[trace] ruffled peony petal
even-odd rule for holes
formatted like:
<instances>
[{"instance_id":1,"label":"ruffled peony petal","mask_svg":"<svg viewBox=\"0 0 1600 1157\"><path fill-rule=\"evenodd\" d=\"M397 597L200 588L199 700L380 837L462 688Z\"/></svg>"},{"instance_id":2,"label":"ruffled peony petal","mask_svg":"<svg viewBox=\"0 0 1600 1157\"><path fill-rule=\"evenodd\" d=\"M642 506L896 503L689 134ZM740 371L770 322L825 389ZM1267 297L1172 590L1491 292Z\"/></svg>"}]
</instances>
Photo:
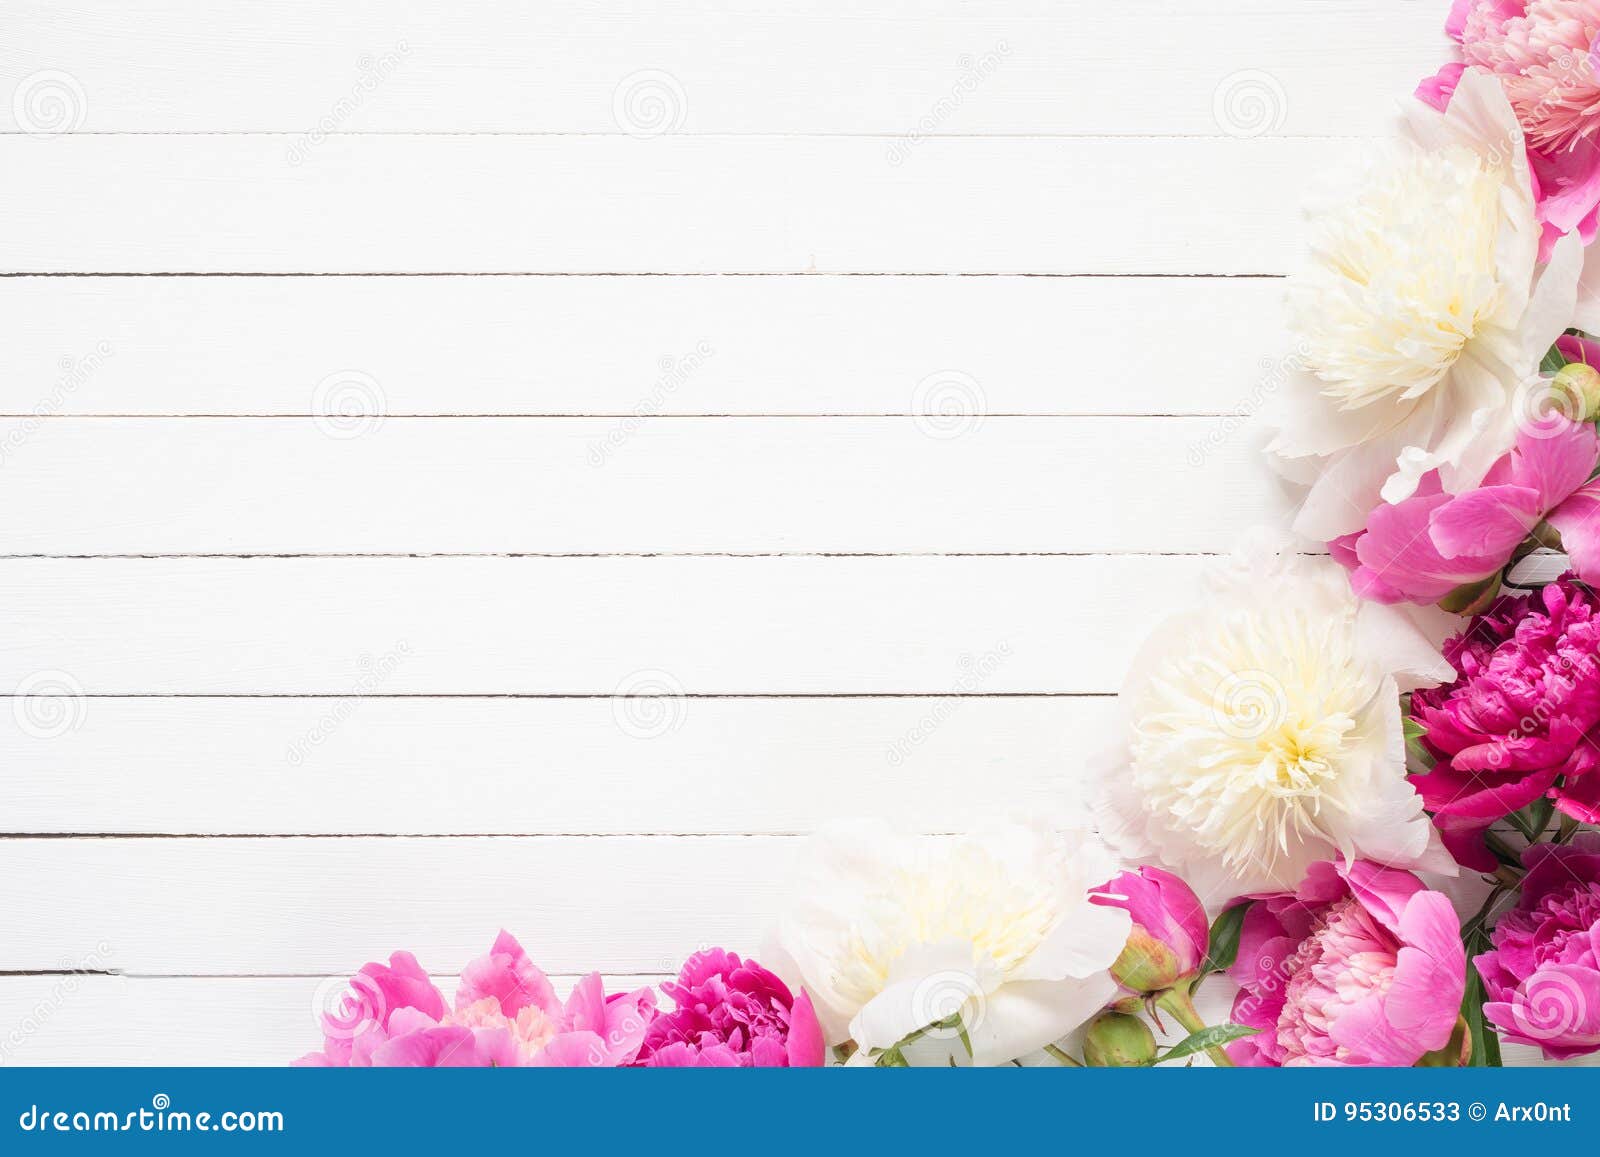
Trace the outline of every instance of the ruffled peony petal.
<instances>
[{"instance_id":1,"label":"ruffled peony petal","mask_svg":"<svg viewBox=\"0 0 1600 1157\"><path fill-rule=\"evenodd\" d=\"M488 955L474 959L464 967L455 998L457 1009L490 997L497 1002L504 1016L511 1017L530 1005L551 1016L558 1015L561 1007L551 983L542 971L534 965L518 942L509 932L502 929Z\"/></svg>"}]
</instances>

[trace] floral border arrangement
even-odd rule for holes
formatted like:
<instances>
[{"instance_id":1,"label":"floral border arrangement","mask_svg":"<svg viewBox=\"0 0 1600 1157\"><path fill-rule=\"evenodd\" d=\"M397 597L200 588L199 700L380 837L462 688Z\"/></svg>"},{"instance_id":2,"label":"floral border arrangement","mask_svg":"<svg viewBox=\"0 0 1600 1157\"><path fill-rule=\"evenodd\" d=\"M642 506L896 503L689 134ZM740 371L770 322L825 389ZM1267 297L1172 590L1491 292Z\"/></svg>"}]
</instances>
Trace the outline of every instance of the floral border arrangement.
<instances>
[{"instance_id":1,"label":"floral border arrangement","mask_svg":"<svg viewBox=\"0 0 1600 1157\"><path fill-rule=\"evenodd\" d=\"M1072 831L1009 823L957 838L914 837L875 823L835 825L808 841L796 891L757 963L718 948L694 954L673 983L610 996L591 974L564 1001L509 933L467 967L450 1002L408 952L365 966L320 1014L323 1047L297 1063L330 1066L772 1066L1044 1063L1136 1067L1209 1055L1215 1065L1499 1065L1502 1038L1564 1060L1600 1048L1600 803L1600 362L1600 259L1585 254L1600 219L1600 0L1455 0L1446 24L1460 57L1421 84L1399 130L1313 206L1310 257L1286 295L1297 352L1266 453L1306 494L1293 530L1328 553L1312 557L1257 539L1212 567L1194 604L1161 624L1143 646L1121 692L1113 753L1091 769L1093 820ZM1218 972L1238 986L1228 1024L1205 1025L1193 993ZM1564 560L1554 582L1526 579L1548 557ZM1169 1034L1164 1015L1188 1035L1162 1047L1150 1025Z\"/></svg>"}]
</instances>

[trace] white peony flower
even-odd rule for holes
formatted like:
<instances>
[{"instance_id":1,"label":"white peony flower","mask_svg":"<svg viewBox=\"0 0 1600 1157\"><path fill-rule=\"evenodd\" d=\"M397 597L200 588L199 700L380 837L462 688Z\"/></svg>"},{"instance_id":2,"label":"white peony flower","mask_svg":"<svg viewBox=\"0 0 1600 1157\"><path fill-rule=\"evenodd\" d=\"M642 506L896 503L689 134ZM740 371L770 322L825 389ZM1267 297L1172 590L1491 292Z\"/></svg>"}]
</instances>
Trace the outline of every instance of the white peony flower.
<instances>
[{"instance_id":1,"label":"white peony flower","mask_svg":"<svg viewBox=\"0 0 1600 1157\"><path fill-rule=\"evenodd\" d=\"M1441 655L1404 611L1355 599L1344 571L1331 560L1282 554L1260 541L1212 567L1205 603L1166 620L1142 647L1119 697L1120 733L1116 753L1096 769L1092 790L1102 832L1117 851L1131 858L1156 859L1184 877L1210 906L1243 894L1296 888L1310 863L1339 857L1456 873L1407 777L1399 693L1435 682L1448 671Z\"/></svg>"},{"instance_id":2,"label":"white peony flower","mask_svg":"<svg viewBox=\"0 0 1600 1157\"><path fill-rule=\"evenodd\" d=\"M1480 483L1489 466L1512 445L1517 427L1548 404L1536 373L1541 358L1574 317L1582 251L1575 236L1562 239L1545 268L1536 268L1540 235L1521 128L1495 77L1469 68L1443 114L1415 101L1400 139L1376 151L1352 196L1314 216L1310 266L1290 281L1289 314L1305 370L1292 376L1279 409L1279 432L1269 447L1292 477L1312 485L1295 529L1321 542L1361 529L1379 501L1397 502L1413 494L1423 474L1437 468L1445 490L1456 493Z\"/></svg>"},{"instance_id":3,"label":"white peony flower","mask_svg":"<svg viewBox=\"0 0 1600 1157\"><path fill-rule=\"evenodd\" d=\"M1054 1042L1095 1015L1117 992L1107 970L1124 948L1131 926L1126 911L1090 904L1087 893L1116 874L1117 865L1098 838L1088 831L1056 833L1034 826L1007 823L967 837L911 836L878 822L831 825L810 839L804 852L799 897L778 925L763 960L811 996L830 1045L853 1039L862 1051L889 1048L915 1032L959 1014L974 1065L1003 1064ZM943 1056L966 1060L966 1048L955 1042ZM951 1043L961 1034L950 1027L933 1033Z\"/></svg>"}]
</instances>

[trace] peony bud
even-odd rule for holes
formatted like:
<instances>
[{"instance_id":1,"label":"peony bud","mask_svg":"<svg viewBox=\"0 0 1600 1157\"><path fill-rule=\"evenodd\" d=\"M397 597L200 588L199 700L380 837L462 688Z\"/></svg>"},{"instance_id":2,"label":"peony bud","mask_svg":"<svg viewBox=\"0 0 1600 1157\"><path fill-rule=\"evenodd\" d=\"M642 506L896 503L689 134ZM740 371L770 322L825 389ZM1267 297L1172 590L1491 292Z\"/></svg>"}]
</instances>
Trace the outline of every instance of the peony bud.
<instances>
[{"instance_id":1,"label":"peony bud","mask_svg":"<svg viewBox=\"0 0 1600 1157\"><path fill-rule=\"evenodd\" d=\"M1091 893L1091 902L1127 910L1134 926L1122 953L1111 968L1111 975L1124 990L1137 994L1155 994L1193 977L1204 961L1209 945L1209 928L1204 908L1192 890L1181 879L1161 869L1146 866L1134 872L1125 872Z\"/></svg>"},{"instance_id":2,"label":"peony bud","mask_svg":"<svg viewBox=\"0 0 1600 1157\"><path fill-rule=\"evenodd\" d=\"M1157 1046L1154 1036L1143 1020L1137 1017L1115 1012L1102 1012L1088 1027L1084 1041L1084 1062L1091 1067L1134 1067L1147 1065L1155 1059Z\"/></svg>"},{"instance_id":3,"label":"peony bud","mask_svg":"<svg viewBox=\"0 0 1600 1157\"><path fill-rule=\"evenodd\" d=\"M1580 421L1593 421L1600 412L1600 371L1583 362L1571 362L1558 371L1551 384L1554 390L1572 399L1574 409L1579 411L1571 416Z\"/></svg>"}]
</instances>

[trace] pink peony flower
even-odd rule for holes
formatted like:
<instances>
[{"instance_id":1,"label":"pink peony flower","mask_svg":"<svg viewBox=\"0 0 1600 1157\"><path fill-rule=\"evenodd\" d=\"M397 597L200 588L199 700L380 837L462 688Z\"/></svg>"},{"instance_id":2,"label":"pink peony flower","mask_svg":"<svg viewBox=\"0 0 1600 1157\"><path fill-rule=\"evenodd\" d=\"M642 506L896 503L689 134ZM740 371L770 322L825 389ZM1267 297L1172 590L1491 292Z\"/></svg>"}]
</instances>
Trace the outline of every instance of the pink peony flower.
<instances>
[{"instance_id":1,"label":"pink peony flower","mask_svg":"<svg viewBox=\"0 0 1600 1157\"><path fill-rule=\"evenodd\" d=\"M1413 874L1362 860L1346 865L1324 862L1313 865L1296 893L1258 897L1245 916L1236 963L1228 974L1241 985L1230 1019L1262 1031L1225 1046L1235 1063L1254 1066L1373 1065L1408 1066L1450 1042L1465 988L1465 958L1458 919L1447 896L1426 889Z\"/></svg>"},{"instance_id":2,"label":"pink peony flower","mask_svg":"<svg viewBox=\"0 0 1600 1157\"><path fill-rule=\"evenodd\" d=\"M673 998L677 1008L660 1014L649 1027L637 1063L654 1067L818 1067L825 1061L822 1031L808 994L802 991L797 999L783 981L762 966L716 947L693 955L685 963L676 982L661 985L664 992Z\"/></svg>"},{"instance_id":3,"label":"pink peony flower","mask_svg":"<svg viewBox=\"0 0 1600 1157\"><path fill-rule=\"evenodd\" d=\"M335 1013L323 1016L324 1048L295 1062L302 1066L361 1067L542 1067L619 1066L633 1062L655 1015L654 998L649 988L607 998L598 973L582 979L563 1006L549 981L509 933L502 931L488 954L469 963L463 972L452 1010L410 953L394 953L390 965L368 964L357 974Z\"/></svg>"},{"instance_id":4,"label":"pink peony flower","mask_svg":"<svg viewBox=\"0 0 1600 1157\"><path fill-rule=\"evenodd\" d=\"M1110 970L1113 977L1125 991L1138 994L1157 993L1193 976L1204 962L1209 945L1209 925L1203 905L1184 881L1163 869L1148 866L1122 873L1091 893L1091 903L1127 910L1134 924L1124 950Z\"/></svg>"},{"instance_id":5,"label":"pink peony flower","mask_svg":"<svg viewBox=\"0 0 1600 1157\"><path fill-rule=\"evenodd\" d=\"M1600 1050L1600 833L1585 832L1565 846L1536 844L1523 854L1527 871L1516 907L1500 917L1492 931L1492 950L1474 959L1489 996L1483 1011L1509 1040L1539 1046L1549 1059L1566 1059Z\"/></svg>"},{"instance_id":6,"label":"pink peony flower","mask_svg":"<svg viewBox=\"0 0 1600 1157\"><path fill-rule=\"evenodd\" d=\"M1600 481L1588 482L1600 456L1600 439L1593 425L1552 415L1519 431L1514 448L1495 463L1479 486L1458 496L1442 492L1437 470L1424 475L1414 495L1397 503L1380 505L1369 515L1366 529L1330 542L1331 554L1350 571L1352 584L1358 596L1382 603L1434 603L1461 586L1487 579L1506 565L1515 550L1543 520L1561 533L1563 546L1579 576L1600 577Z\"/></svg>"},{"instance_id":7,"label":"pink peony flower","mask_svg":"<svg viewBox=\"0 0 1600 1157\"><path fill-rule=\"evenodd\" d=\"M1459 674L1453 683L1412 693L1412 715L1424 729L1423 744L1439 760L1430 772L1411 777L1448 849L1462 865L1491 872L1497 864L1482 842L1482 834L1492 823L1548 794L1562 812L1589 823L1600 819L1600 775L1590 775L1600 762L1600 601L1591 589L1566 576L1532 596L1501 597L1444 646L1445 656Z\"/></svg>"},{"instance_id":8,"label":"pink peony flower","mask_svg":"<svg viewBox=\"0 0 1600 1157\"><path fill-rule=\"evenodd\" d=\"M1524 132L1542 235L1540 260L1547 260L1558 237L1576 231L1585 245L1594 239L1600 214L1600 83L1594 53L1596 35L1600 32L1600 4L1594 0L1455 0L1445 29L1461 46L1462 62L1448 64L1418 87L1417 96L1436 109L1446 108L1466 67L1480 68L1498 77Z\"/></svg>"}]
</instances>

